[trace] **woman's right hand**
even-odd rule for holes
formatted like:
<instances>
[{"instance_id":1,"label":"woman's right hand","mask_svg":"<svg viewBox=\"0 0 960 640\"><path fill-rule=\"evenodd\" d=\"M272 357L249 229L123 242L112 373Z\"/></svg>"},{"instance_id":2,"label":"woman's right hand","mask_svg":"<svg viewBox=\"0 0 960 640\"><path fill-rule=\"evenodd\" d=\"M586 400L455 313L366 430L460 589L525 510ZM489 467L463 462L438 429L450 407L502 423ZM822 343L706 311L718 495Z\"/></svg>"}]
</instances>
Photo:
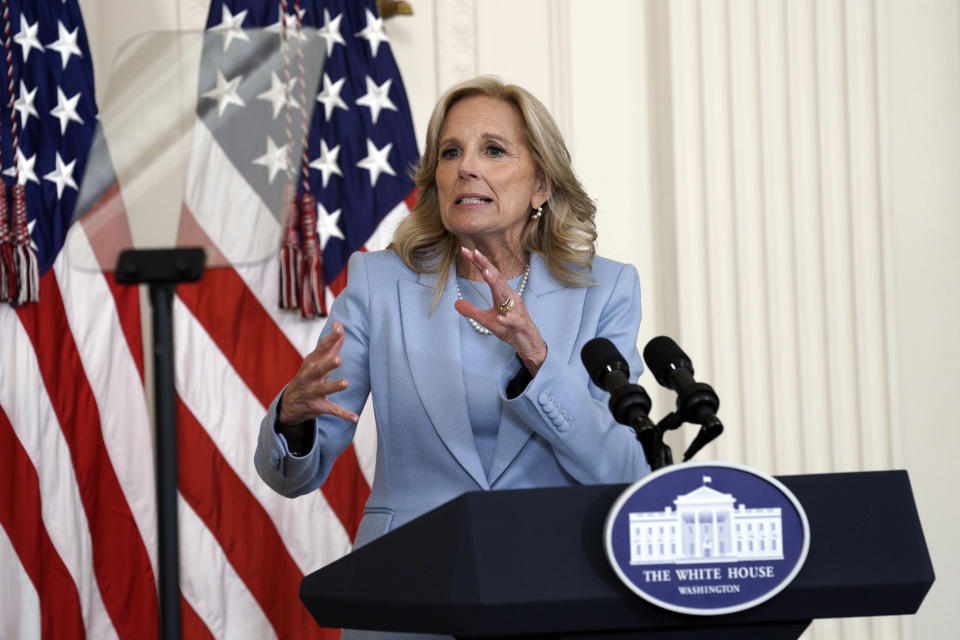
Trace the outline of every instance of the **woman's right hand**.
<instances>
[{"instance_id":1,"label":"woman's right hand","mask_svg":"<svg viewBox=\"0 0 960 640\"><path fill-rule=\"evenodd\" d=\"M307 422L321 415L332 415L355 423L359 418L356 414L329 400L329 396L348 387L349 383L344 379L328 381L329 374L343 362L338 354L344 339L344 329L340 323L335 322L330 333L319 342L314 350L306 356L298 372L286 387L280 402L278 422L281 427L289 427Z\"/></svg>"}]
</instances>

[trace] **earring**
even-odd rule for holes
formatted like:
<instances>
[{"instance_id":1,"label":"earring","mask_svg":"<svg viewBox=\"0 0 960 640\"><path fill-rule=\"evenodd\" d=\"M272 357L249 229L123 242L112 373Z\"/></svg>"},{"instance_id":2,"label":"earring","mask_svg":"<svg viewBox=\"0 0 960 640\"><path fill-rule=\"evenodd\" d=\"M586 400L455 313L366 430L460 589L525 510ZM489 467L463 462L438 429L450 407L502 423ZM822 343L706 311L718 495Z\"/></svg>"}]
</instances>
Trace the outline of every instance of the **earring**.
<instances>
[{"instance_id":1,"label":"earring","mask_svg":"<svg viewBox=\"0 0 960 640\"><path fill-rule=\"evenodd\" d=\"M531 220L535 220L539 219L542 215L543 211L542 210L542 205L536 209L530 216Z\"/></svg>"}]
</instances>

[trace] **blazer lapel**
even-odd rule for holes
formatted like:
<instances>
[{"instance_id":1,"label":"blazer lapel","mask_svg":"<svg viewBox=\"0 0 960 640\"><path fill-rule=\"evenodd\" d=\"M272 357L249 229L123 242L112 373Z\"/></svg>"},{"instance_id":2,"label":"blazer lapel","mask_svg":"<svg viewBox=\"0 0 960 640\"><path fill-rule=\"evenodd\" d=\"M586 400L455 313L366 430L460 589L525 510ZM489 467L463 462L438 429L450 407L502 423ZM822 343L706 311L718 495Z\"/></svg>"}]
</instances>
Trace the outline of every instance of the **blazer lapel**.
<instances>
[{"instance_id":1,"label":"blazer lapel","mask_svg":"<svg viewBox=\"0 0 960 640\"><path fill-rule=\"evenodd\" d=\"M430 312L438 274L420 274L418 281L404 280L399 281L400 308L403 331L412 377L421 401L440 439L465 471L476 481L480 488L488 489L489 485L476 449L475 438L469 421L463 372L460 336L461 325L460 316L452 309L456 297L452 271L437 308Z\"/></svg>"},{"instance_id":2,"label":"blazer lapel","mask_svg":"<svg viewBox=\"0 0 960 640\"><path fill-rule=\"evenodd\" d=\"M552 276L544 260L537 254L532 254L527 288L524 297L524 302L532 319L537 326L553 357L559 357L564 364L570 359L577 332L569 325L579 323L586 293L586 287L566 287ZM532 429L521 421L513 412L505 410L501 419L496 446L489 476L490 485L494 484L514 459L533 434Z\"/></svg>"}]
</instances>

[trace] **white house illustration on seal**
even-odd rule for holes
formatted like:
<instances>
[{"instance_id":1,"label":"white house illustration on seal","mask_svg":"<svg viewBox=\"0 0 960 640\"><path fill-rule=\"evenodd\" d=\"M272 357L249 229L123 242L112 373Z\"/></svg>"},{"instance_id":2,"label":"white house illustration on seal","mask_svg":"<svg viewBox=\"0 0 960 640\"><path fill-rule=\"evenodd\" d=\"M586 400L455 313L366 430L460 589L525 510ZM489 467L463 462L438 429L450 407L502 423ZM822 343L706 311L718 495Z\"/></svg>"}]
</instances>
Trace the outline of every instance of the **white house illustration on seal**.
<instances>
[{"instance_id":1,"label":"white house illustration on seal","mask_svg":"<svg viewBox=\"0 0 960 640\"><path fill-rule=\"evenodd\" d=\"M783 560L782 543L782 517L780 508L748 508L742 503L735 508L736 497L706 486L712 482L710 476L703 476L703 485L687 494L679 495L673 502L676 508L668 506L662 511L629 513L630 537L630 565L717 562L732 562L754 560Z\"/></svg>"}]
</instances>

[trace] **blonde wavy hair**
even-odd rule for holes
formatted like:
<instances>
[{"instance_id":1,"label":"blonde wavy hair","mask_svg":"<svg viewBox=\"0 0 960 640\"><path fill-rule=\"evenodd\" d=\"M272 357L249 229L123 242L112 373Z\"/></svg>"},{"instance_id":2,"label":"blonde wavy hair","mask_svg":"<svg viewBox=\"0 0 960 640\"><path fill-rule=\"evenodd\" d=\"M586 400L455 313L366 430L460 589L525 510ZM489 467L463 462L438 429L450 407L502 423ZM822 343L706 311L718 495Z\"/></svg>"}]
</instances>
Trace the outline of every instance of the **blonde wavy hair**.
<instances>
[{"instance_id":1,"label":"blonde wavy hair","mask_svg":"<svg viewBox=\"0 0 960 640\"><path fill-rule=\"evenodd\" d=\"M589 273L591 260L594 255L597 234L594 222L596 207L584 190L572 168L571 157L554 120L542 103L523 88L509 84L494 76L480 76L454 86L441 97L429 120L424 153L414 171L413 179L419 190L418 199L410 214L400 222L390 246L412 270L422 273L441 273L434 295L434 305L439 300L451 266L455 264L460 241L442 225L436 182L440 136L446 115L455 103L471 96L486 96L505 101L519 109L526 143L540 171L553 187L553 192L543 207L543 216L527 225L521 243L522 251L541 254L554 278L569 286L586 286L594 282Z\"/></svg>"}]
</instances>

